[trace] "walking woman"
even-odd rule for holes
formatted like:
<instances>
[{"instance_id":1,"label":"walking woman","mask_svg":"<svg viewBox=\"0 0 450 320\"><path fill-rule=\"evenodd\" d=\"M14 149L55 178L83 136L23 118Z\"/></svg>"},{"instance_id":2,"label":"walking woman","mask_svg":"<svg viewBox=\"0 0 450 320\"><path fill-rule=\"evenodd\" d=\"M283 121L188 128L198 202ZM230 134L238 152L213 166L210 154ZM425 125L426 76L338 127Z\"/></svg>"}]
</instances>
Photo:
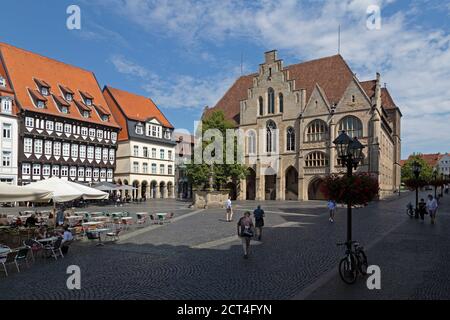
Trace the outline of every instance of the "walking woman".
<instances>
[{"instance_id":1,"label":"walking woman","mask_svg":"<svg viewBox=\"0 0 450 320\"><path fill-rule=\"evenodd\" d=\"M231 197L229 196L225 203L226 211L226 220L227 222L231 222L233 219L233 212L232 208Z\"/></svg>"},{"instance_id":2,"label":"walking woman","mask_svg":"<svg viewBox=\"0 0 450 320\"><path fill-rule=\"evenodd\" d=\"M244 252L244 259L248 259L249 250L251 238L253 237L254 233L253 228L254 230L254 225L252 220L250 216L251 215L249 211L244 212L244 216L239 219L237 226L237 232L239 237L241 238Z\"/></svg>"},{"instance_id":3,"label":"walking woman","mask_svg":"<svg viewBox=\"0 0 450 320\"><path fill-rule=\"evenodd\" d=\"M427 209L431 219L431 224L435 224L436 212L437 212L438 204L436 199L430 194L429 196L428 194L428 199L426 205Z\"/></svg>"},{"instance_id":4,"label":"walking woman","mask_svg":"<svg viewBox=\"0 0 450 320\"><path fill-rule=\"evenodd\" d=\"M327 204L327 206L329 210L329 220L332 224L334 222L334 218L337 206L335 201L330 199Z\"/></svg>"}]
</instances>

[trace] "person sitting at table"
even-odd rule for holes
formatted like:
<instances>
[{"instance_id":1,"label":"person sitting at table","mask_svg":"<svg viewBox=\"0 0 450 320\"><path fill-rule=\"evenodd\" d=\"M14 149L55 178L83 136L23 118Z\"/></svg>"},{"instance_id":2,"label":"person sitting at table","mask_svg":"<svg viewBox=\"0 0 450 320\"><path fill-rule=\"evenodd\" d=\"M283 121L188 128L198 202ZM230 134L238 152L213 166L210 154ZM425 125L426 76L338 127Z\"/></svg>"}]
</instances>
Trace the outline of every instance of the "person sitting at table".
<instances>
[{"instance_id":1,"label":"person sitting at table","mask_svg":"<svg viewBox=\"0 0 450 320\"><path fill-rule=\"evenodd\" d=\"M7 215L5 214L1 214L0 217L0 226L8 226L9 224L7 217Z\"/></svg>"},{"instance_id":2,"label":"person sitting at table","mask_svg":"<svg viewBox=\"0 0 450 320\"><path fill-rule=\"evenodd\" d=\"M67 254L69 247L69 246L72 242L74 238L72 232L70 231L68 226L65 226L64 228L64 232L62 236L63 238L61 246L61 250L64 255Z\"/></svg>"},{"instance_id":3,"label":"person sitting at table","mask_svg":"<svg viewBox=\"0 0 450 320\"><path fill-rule=\"evenodd\" d=\"M18 227L23 225L22 221L20 217L17 217L17 218L15 222L15 226L17 226Z\"/></svg>"},{"instance_id":4,"label":"person sitting at table","mask_svg":"<svg viewBox=\"0 0 450 320\"><path fill-rule=\"evenodd\" d=\"M55 222L53 213L50 213L48 217L47 224L46 222L47 227L52 228L56 227L55 226Z\"/></svg>"},{"instance_id":5,"label":"person sitting at table","mask_svg":"<svg viewBox=\"0 0 450 320\"><path fill-rule=\"evenodd\" d=\"M43 239L47 238L47 231L45 227L40 227L37 232L36 239Z\"/></svg>"},{"instance_id":6,"label":"person sitting at table","mask_svg":"<svg viewBox=\"0 0 450 320\"><path fill-rule=\"evenodd\" d=\"M35 214L32 214L31 216L26 219L25 223L25 227L32 227L36 226L37 221L38 222L36 218Z\"/></svg>"}]
</instances>

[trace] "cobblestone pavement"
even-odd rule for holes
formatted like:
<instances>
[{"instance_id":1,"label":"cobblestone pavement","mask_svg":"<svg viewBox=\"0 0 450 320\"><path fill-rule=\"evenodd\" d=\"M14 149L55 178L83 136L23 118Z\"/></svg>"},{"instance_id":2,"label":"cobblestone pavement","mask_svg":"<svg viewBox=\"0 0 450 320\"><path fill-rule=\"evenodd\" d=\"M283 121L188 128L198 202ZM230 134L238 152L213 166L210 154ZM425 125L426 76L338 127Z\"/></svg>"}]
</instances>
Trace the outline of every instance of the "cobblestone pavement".
<instances>
[{"instance_id":1,"label":"cobblestone pavement","mask_svg":"<svg viewBox=\"0 0 450 320\"><path fill-rule=\"evenodd\" d=\"M370 292L362 287L363 281L351 287L341 285L335 270L343 251L336 247L336 243L345 240L346 228L346 210L339 207L334 225L329 223L325 202L280 202L274 201L261 203L266 212L266 225L261 243L253 241L249 260L243 260L241 243L236 237L236 216L233 223L226 222L223 209L196 210L187 208L187 204L169 200L148 201L149 210L163 210L171 207L175 213L175 219L172 223L161 226L150 226L134 230L123 236L121 241L98 247L92 242L83 241L75 243L66 257L57 261L40 259L30 268L20 273L12 272L7 278L0 274L0 299L257 299L333 298L361 297L356 291L359 287L366 294L376 294L381 298L385 297L412 298L425 296L431 298L446 297L448 281L437 274L439 270L449 273L444 268L449 252L446 248L450 243L446 237L449 229L448 206L444 207L435 226L409 219L404 213L406 203L414 198L412 194L406 194L387 201L372 203L368 207L354 210L354 238L369 246L369 262L380 265L382 272L382 290L377 293ZM66 286L66 267L74 264L81 267L81 290L68 290ZM244 211L256 207L256 201L235 202L235 215L240 217ZM433 242L444 243L445 252L435 249ZM418 285L412 285L409 281L413 276ZM138 207L135 211L145 211Z\"/></svg>"}]
</instances>

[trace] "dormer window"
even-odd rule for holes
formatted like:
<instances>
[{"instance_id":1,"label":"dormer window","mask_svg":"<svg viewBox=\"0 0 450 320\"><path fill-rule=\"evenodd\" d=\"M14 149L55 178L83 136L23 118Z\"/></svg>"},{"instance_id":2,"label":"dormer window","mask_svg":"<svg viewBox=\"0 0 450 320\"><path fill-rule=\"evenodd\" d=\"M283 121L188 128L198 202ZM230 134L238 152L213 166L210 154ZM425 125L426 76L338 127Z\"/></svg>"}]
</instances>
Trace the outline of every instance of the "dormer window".
<instances>
[{"instance_id":1,"label":"dormer window","mask_svg":"<svg viewBox=\"0 0 450 320\"><path fill-rule=\"evenodd\" d=\"M135 133L136 131L136 134L142 135L143 133L143 125L139 123L136 125Z\"/></svg>"},{"instance_id":2,"label":"dormer window","mask_svg":"<svg viewBox=\"0 0 450 320\"><path fill-rule=\"evenodd\" d=\"M48 96L49 92L48 88L46 87L41 87L41 90L40 91L43 96Z\"/></svg>"},{"instance_id":3,"label":"dormer window","mask_svg":"<svg viewBox=\"0 0 450 320\"><path fill-rule=\"evenodd\" d=\"M109 119L108 115L104 115L101 117L102 121L108 121Z\"/></svg>"},{"instance_id":4,"label":"dormer window","mask_svg":"<svg viewBox=\"0 0 450 320\"><path fill-rule=\"evenodd\" d=\"M38 100L37 103L37 107L41 109L45 108L45 102L41 100Z\"/></svg>"},{"instance_id":5,"label":"dormer window","mask_svg":"<svg viewBox=\"0 0 450 320\"><path fill-rule=\"evenodd\" d=\"M167 138L168 140L171 139L171 134L170 130L166 130L164 135L166 140Z\"/></svg>"},{"instance_id":6,"label":"dormer window","mask_svg":"<svg viewBox=\"0 0 450 320\"><path fill-rule=\"evenodd\" d=\"M85 103L87 106L91 106L92 104L92 99L87 99L86 98Z\"/></svg>"},{"instance_id":7,"label":"dormer window","mask_svg":"<svg viewBox=\"0 0 450 320\"><path fill-rule=\"evenodd\" d=\"M68 112L68 108L66 106L62 106L61 108L61 112L67 114Z\"/></svg>"},{"instance_id":8,"label":"dormer window","mask_svg":"<svg viewBox=\"0 0 450 320\"><path fill-rule=\"evenodd\" d=\"M2 97L0 98L1 104L1 112L4 113L11 114L12 112L12 99L9 97Z\"/></svg>"},{"instance_id":9,"label":"dormer window","mask_svg":"<svg viewBox=\"0 0 450 320\"><path fill-rule=\"evenodd\" d=\"M65 97L66 101L70 102L71 101L73 100L73 95L69 93L66 93Z\"/></svg>"},{"instance_id":10,"label":"dormer window","mask_svg":"<svg viewBox=\"0 0 450 320\"><path fill-rule=\"evenodd\" d=\"M6 87L6 79L0 76L0 87Z\"/></svg>"},{"instance_id":11,"label":"dormer window","mask_svg":"<svg viewBox=\"0 0 450 320\"><path fill-rule=\"evenodd\" d=\"M83 115L84 118L89 118L90 114L88 111L83 111L82 115Z\"/></svg>"}]
</instances>

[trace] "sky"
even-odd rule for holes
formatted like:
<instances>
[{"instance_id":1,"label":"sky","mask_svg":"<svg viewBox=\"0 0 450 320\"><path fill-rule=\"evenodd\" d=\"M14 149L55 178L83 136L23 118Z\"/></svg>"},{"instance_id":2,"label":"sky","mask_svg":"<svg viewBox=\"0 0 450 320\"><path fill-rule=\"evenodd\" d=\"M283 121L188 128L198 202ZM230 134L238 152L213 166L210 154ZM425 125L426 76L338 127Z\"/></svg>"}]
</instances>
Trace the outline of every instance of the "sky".
<instances>
[{"instance_id":1,"label":"sky","mask_svg":"<svg viewBox=\"0 0 450 320\"><path fill-rule=\"evenodd\" d=\"M102 86L108 85L151 97L175 127L193 131L194 121L199 119L205 106L213 107L237 78L242 74L255 73L264 59L264 52L275 49L285 65L336 54L338 25L341 31L341 54L361 81L373 79L378 71L402 113L402 159L414 152L450 152L450 4L444 1L416 0L332 0L328 1L308 0L257 1L213 0L39 0L2 1L1 41L93 71ZM80 29L69 29L66 22L70 15L66 10L71 4L80 7ZM366 10L372 5L377 5L380 10L379 28L368 28L367 22L374 16Z\"/></svg>"}]
</instances>

